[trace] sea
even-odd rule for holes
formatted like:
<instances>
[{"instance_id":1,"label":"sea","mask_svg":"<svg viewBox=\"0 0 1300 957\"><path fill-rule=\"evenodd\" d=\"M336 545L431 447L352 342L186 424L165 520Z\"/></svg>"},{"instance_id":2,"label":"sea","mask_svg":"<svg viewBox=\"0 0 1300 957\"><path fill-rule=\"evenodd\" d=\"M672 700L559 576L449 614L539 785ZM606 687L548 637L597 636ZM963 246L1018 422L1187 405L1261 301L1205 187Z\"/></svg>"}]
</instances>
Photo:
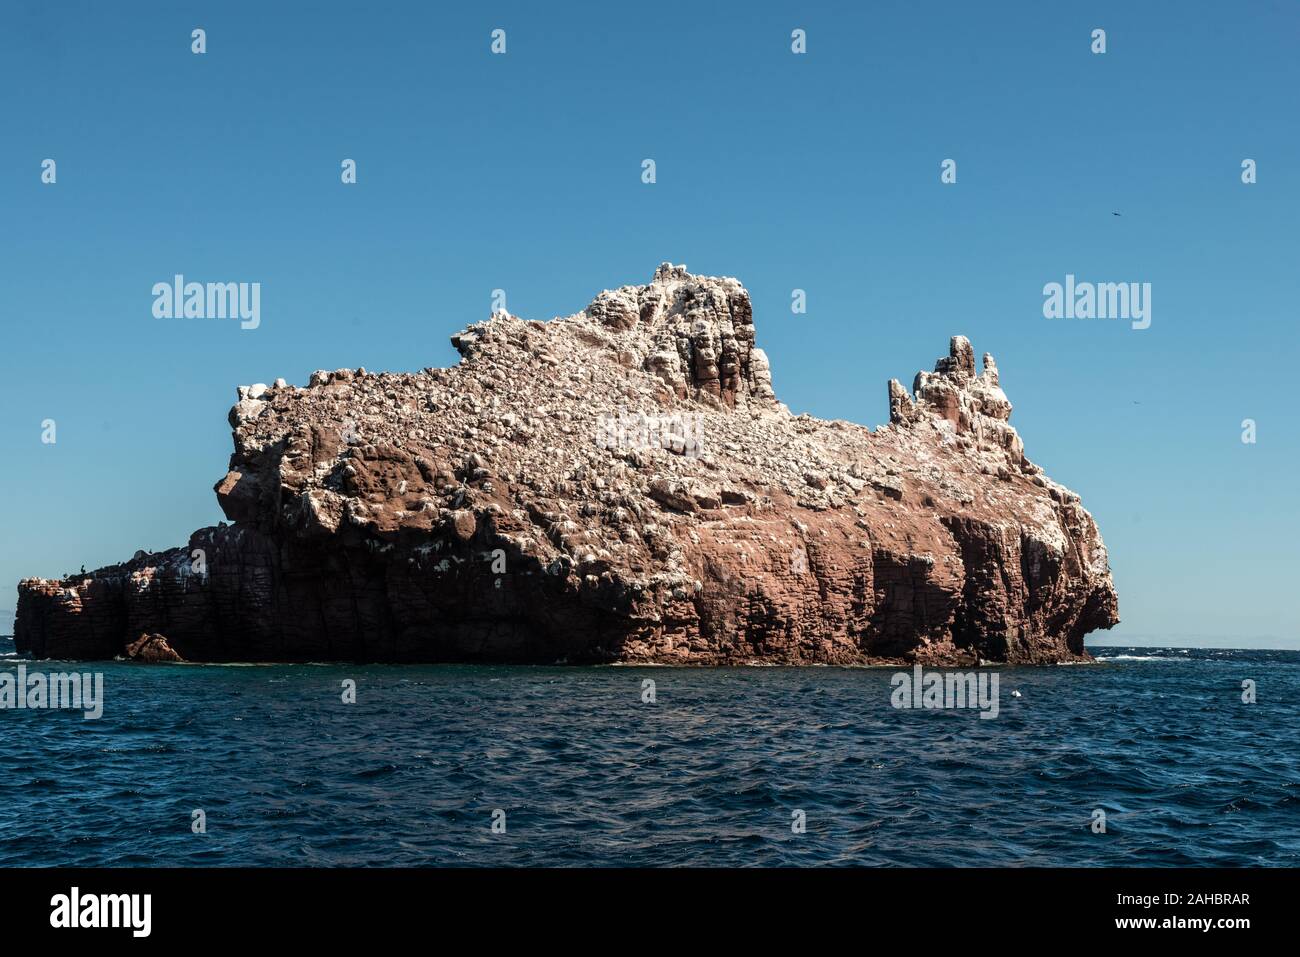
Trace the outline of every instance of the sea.
<instances>
[{"instance_id":1,"label":"sea","mask_svg":"<svg viewBox=\"0 0 1300 957\"><path fill-rule=\"evenodd\" d=\"M0 639L0 673L102 673L102 716L87 719L85 710L7 707L0 711L0 857L10 866L839 866L1300 866L1300 651L1098 648L1096 664L1031 668L987 666L980 672L998 676L996 718L977 708L895 707L902 669L301 665L234 665L28 662Z\"/></svg>"}]
</instances>

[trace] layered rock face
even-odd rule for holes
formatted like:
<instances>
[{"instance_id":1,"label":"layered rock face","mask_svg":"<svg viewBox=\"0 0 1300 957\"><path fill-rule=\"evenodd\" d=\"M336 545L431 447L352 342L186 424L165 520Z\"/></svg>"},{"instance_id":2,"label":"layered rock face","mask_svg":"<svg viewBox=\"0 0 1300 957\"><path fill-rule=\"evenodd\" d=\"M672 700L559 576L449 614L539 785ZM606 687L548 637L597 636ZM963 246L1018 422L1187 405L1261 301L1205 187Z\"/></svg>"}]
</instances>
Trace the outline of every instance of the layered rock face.
<instances>
[{"instance_id":1,"label":"layered rock face","mask_svg":"<svg viewBox=\"0 0 1300 957\"><path fill-rule=\"evenodd\" d=\"M196 531L186 546L68 579L21 581L15 639L19 650L39 657L106 658L134 653L148 660L257 661L804 663L1044 663L1085 659L1084 635L1119 621L1105 546L1077 495L1050 480L1026 458L990 355L977 373L970 342L957 336L933 373L919 373L912 391L889 382L890 423L878 429L791 414L774 396L768 359L756 345L750 298L735 279L702 277L664 263L649 284L602 292L582 313L544 323L500 313L453 336L462 363L415 373L315 372L307 386L243 386L230 416L236 448L216 494L231 523Z\"/></svg>"}]
</instances>

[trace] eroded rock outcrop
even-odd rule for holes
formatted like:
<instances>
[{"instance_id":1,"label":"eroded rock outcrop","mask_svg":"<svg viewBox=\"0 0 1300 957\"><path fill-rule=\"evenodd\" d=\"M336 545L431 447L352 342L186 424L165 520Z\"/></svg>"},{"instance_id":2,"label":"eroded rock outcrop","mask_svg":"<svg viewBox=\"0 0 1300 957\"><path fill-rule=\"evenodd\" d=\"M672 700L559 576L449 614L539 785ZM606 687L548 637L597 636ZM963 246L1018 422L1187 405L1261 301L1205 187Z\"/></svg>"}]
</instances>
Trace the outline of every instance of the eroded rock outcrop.
<instances>
[{"instance_id":1,"label":"eroded rock outcrop","mask_svg":"<svg viewBox=\"0 0 1300 957\"><path fill-rule=\"evenodd\" d=\"M413 373L315 372L308 386L242 386L230 416L236 450L215 492L231 524L199 530L186 546L64 580L28 579L19 584L17 648L40 657L113 658L141 635L160 637L169 652L189 661L246 660L796 662L1054 662L1085 657L1083 635L1117 623L1117 605L1101 535L1076 495L1050 480L1026 458L990 355L977 373L972 346L963 336L910 390L889 382L890 424L879 429L791 414L774 396L769 362L756 343L749 295L735 279L701 277L664 263L649 284L605 291L579 314L543 323L500 313L453 336L461 365Z\"/></svg>"},{"instance_id":2,"label":"eroded rock outcrop","mask_svg":"<svg viewBox=\"0 0 1300 957\"><path fill-rule=\"evenodd\" d=\"M164 636L154 634L152 635L142 635L136 640L126 646L126 658L146 663L179 662L184 660L173 650Z\"/></svg>"}]
</instances>

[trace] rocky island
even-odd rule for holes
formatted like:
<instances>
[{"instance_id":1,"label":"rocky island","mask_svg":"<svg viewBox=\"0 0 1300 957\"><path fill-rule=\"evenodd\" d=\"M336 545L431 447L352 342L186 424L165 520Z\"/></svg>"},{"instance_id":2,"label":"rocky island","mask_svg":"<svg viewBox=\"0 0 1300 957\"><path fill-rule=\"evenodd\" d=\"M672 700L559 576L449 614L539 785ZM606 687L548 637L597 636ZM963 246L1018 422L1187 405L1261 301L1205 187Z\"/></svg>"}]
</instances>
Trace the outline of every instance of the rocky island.
<instances>
[{"instance_id":1,"label":"rocky island","mask_svg":"<svg viewBox=\"0 0 1300 957\"><path fill-rule=\"evenodd\" d=\"M884 664L1052 663L1087 659L1083 636L1118 623L1117 600L1101 535L1079 498L1027 459L992 357L985 353L978 373L971 344L961 335L911 389L889 382L889 424L876 429L793 414L774 395L768 358L756 345L750 297L738 280L691 275L684 266L661 265L649 284L607 290L578 314L542 323L500 313L451 337L462 358L458 367L407 373L317 371L306 385L241 386L230 416L235 450L215 492L229 522L198 530L184 546L61 580L25 579L19 584L15 647L37 658L254 661Z\"/></svg>"}]
</instances>

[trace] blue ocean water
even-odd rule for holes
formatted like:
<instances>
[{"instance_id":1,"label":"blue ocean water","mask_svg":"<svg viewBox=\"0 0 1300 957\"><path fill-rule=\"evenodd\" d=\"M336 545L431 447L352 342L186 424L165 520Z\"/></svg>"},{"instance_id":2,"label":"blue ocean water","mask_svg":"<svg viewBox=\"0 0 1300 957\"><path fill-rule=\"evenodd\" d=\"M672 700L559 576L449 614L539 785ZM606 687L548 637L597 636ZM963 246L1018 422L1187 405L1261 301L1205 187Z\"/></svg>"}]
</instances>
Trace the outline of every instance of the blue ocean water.
<instances>
[{"instance_id":1,"label":"blue ocean water","mask_svg":"<svg viewBox=\"0 0 1300 957\"><path fill-rule=\"evenodd\" d=\"M1000 669L1000 714L983 720L977 710L901 710L890 704L891 669L398 666L245 666L27 663L30 671L97 670L104 673L104 714L96 721L71 711L0 710L0 853L9 865L940 865L1300 865L1300 744L1294 727L1300 693L1300 652L1106 649L1095 666ZM0 671L17 671L12 643L3 643ZM1242 680L1256 681L1257 703L1242 702ZM191 833L196 808L206 815L206 834ZM356 682L356 703L341 701L346 679ZM1090 828L1097 808L1106 812L1105 834ZM655 703L643 702L644 680L654 681ZM496 810L504 811L505 833L491 830ZM796 810L806 815L806 832L791 829Z\"/></svg>"}]
</instances>

